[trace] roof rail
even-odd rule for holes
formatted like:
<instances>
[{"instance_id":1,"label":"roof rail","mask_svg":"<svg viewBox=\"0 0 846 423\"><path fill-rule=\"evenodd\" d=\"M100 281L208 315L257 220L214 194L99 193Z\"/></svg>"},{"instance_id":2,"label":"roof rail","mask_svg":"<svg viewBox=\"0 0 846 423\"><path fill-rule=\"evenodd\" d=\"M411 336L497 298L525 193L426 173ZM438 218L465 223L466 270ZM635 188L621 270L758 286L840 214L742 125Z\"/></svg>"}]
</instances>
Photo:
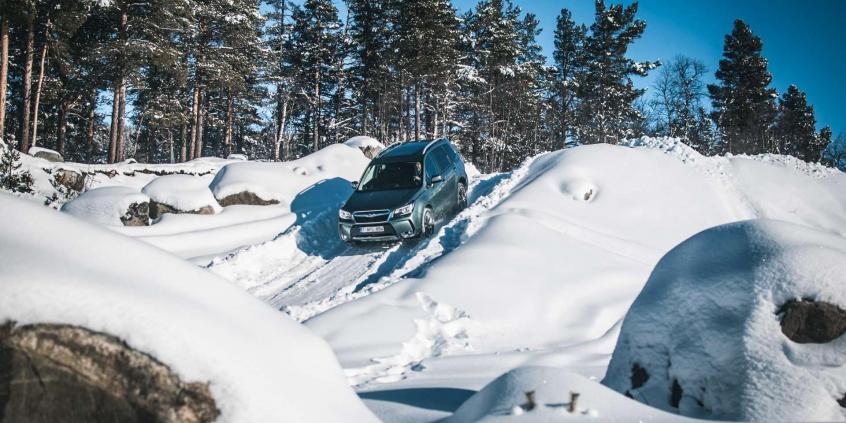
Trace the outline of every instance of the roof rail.
<instances>
[{"instance_id":1,"label":"roof rail","mask_svg":"<svg viewBox=\"0 0 846 423\"><path fill-rule=\"evenodd\" d=\"M423 155L427 154L426 153L429 149L431 147L437 143L441 141L445 140L445 138L441 138L430 142L426 145L422 152Z\"/></svg>"}]
</instances>

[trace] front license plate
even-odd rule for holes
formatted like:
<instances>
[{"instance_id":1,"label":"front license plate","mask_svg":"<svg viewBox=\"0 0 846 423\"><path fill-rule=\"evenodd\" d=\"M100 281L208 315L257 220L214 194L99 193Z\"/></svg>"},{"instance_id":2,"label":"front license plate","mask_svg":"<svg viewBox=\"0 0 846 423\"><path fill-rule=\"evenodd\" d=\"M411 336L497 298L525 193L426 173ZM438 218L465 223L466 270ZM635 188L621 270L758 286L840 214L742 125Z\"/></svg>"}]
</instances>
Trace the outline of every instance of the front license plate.
<instances>
[{"instance_id":1,"label":"front license plate","mask_svg":"<svg viewBox=\"0 0 846 423\"><path fill-rule=\"evenodd\" d=\"M368 227L362 227L360 231L362 232L360 233L379 233L384 231L384 227L382 226L370 226Z\"/></svg>"}]
</instances>

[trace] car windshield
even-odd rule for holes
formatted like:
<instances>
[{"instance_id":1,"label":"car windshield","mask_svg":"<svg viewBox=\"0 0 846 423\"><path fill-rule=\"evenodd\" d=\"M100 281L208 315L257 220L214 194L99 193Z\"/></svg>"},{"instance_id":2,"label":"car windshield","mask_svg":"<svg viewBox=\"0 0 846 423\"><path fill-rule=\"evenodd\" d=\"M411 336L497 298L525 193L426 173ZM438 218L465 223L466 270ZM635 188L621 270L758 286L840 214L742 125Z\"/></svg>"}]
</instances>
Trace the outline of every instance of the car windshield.
<instances>
[{"instance_id":1,"label":"car windshield","mask_svg":"<svg viewBox=\"0 0 846 423\"><path fill-rule=\"evenodd\" d=\"M411 162L398 162L376 163L372 164L366 169L358 187L358 191L376 191L402 189L410 189L420 187L422 183L422 163L413 161Z\"/></svg>"}]
</instances>

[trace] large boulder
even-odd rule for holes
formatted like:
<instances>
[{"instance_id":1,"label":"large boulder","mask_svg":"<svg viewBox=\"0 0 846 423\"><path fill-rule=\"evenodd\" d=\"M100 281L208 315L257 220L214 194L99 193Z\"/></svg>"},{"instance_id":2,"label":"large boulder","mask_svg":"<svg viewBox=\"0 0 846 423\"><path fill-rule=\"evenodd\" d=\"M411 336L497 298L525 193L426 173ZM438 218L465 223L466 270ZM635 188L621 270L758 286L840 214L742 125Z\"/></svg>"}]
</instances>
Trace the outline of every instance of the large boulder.
<instances>
[{"instance_id":1,"label":"large boulder","mask_svg":"<svg viewBox=\"0 0 846 423\"><path fill-rule=\"evenodd\" d=\"M626 315L604 384L643 403L685 415L717 419L755 421L844 421L846 385L846 336L846 289L846 238L832 233L785 222L767 220L752 220L720 226L704 231L683 242L663 257L653 271L646 285Z\"/></svg>"},{"instance_id":2,"label":"large boulder","mask_svg":"<svg viewBox=\"0 0 846 423\"><path fill-rule=\"evenodd\" d=\"M49 149L41 147L31 147L28 152L28 154L34 157L43 159L52 162L64 162L62 155L56 151Z\"/></svg>"},{"instance_id":3,"label":"large boulder","mask_svg":"<svg viewBox=\"0 0 846 423\"><path fill-rule=\"evenodd\" d=\"M158 177L146 185L141 191L150 198L150 217L156 219L167 213L186 213L206 215L217 213L221 208L214 197L203 179L193 175L173 174Z\"/></svg>"},{"instance_id":4,"label":"large boulder","mask_svg":"<svg viewBox=\"0 0 846 423\"><path fill-rule=\"evenodd\" d=\"M97 422L128 421L311 422L370 422L376 420L350 387L330 348L324 341L288 317L229 282L153 246L80 221L30 201L0 194L0 319L3 330L0 352L0 415L3 421L84 421ZM109 409L115 414L101 418Z\"/></svg>"},{"instance_id":5,"label":"large boulder","mask_svg":"<svg viewBox=\"0 0 846 423\"><path fill-rule=\"evenodd\" d=\"M77 171L66 169L58 169L54 171L54 180L60 185L68 189L79 192L83 191L85 187L85 175Z\"/></svg>"},{"instance_id":6,"label":"large boulder","mask_svg":"<svg viewBox=\"0 0 846 423\"><path fill-rule=\"evenodd\" d=\"M99 187L84 192L76 198L62 205L61 211L96 224L111 226L145 226L150 224L150 197L132 188L120 186Z\"/></svg>"},{"instance_id":7,"label":"large boulder","mask_svg":"<svg viewBox=\"0 0 846 423\"><path fill-rule=\"evenodd\" d=\"M6 402L0 405L0 416L9 421L109 422L179 422L194 423L214 421L220 414L207 383L198 382L186 383L168 367L153 357L134 349L116 337L69 325L39 324L17 326L12 322L6 322L0 329L0 392L5 392Z\"/></svg>"},{"instance_id":8,"label":"large boulder","mask_svg":"<svg viewBox=\"0 0 846 423\"><path fill-rule=\"evenodd\" d=\"M308 188L322 181L339 179L357 180L369 162L357 149L341 144L333 144L308 156L288 162L239 162L227 164L216 174L209 187L221 206L227 206L240 204L253 205L265 205L278 204L289 205ZM343 201L349 194L349 183L345 183L343 189L329 194Z\"/></svg>"}]
</instances>

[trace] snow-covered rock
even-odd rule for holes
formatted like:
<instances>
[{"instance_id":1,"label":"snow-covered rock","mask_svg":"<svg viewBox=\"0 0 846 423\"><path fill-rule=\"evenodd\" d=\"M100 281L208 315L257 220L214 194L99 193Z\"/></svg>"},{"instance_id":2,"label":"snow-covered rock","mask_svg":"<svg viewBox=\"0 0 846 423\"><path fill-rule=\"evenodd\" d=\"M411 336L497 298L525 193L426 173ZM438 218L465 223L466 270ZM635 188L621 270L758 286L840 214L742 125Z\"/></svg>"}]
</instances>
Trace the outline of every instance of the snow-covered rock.
<instances>
[{"instance_id":1,"label":"snow-covered rock","mask_svg":"<svg viewBox=\"0 0 846 423\"><path fill-rule=\"evenodd\" d=\"M377 155L386 147L376 139L369 136L355 136L344 142L345 145L360 149L365 156L369 159L371 159Z\"/></svg>"},{"instance_id":2,"label":"snow-covered rock","mask_svg":"<svg viewBox=\"0 0 846 423\"><path fill-rule=\"evenodd\" d=\"M785 222L759 219L720 226L697 234L670 251L657 265L626 316L604 383L616 390L649 405L691 416L746 421L845 421L844 400L846 396L846 341L844 319L846 315L846 238L830 232ZM828 311L811 318L800 309L814 305Z\"/></svg>"},{"instance_id":3,"label":"snow-covered rock","mask_svg":"<svg viewBox=\"0 0 846 423\"><path fill-rule=\"evenodd\" d=\"M219 212L221 208L209 189L206 181L196 176L175 174L158 177L145 186L141 191L151 199L150 216L155 219L166 213L213 214Z\"/></svg>"},{"instance_id":4,"label":"snow-covered rock","mask_svg":"<svg viewBox=\"0 0 846 423\"><path fill-rule=\"evenodd\" d=\"M321 421L376 421L346 383L342 372L326 343L286 316L218 277L158 249L79 221L39 205L0 193L0 323L14 321L19 325L56 324L75 326L117 337L130 347L150 355L168 366L184 381L207 382L220 413L219 422Z\"/></svg>"},{"instance_id":5,"label":"snow-covered rock","mask_svg":"<svg viewBox=\"0 0 846 423\"><path fill-rule=\"evenodd\" d=\"M234 154L234 153L227 156L227 160L232 160L247 161L248 157L244 154Z\"/></svg>"},{"instance_id":6,"label":"snow-covered rock","mask_svg":"<svg viewBox=\"0 0 846 423\"><path fill-rule=\"evenodd\" d=\"M61 154L54 150L35 146L37 147L31 147L28 152L29 155L34 157L39 158L46 160L50 162L63 162L64 160Z\"/></svg>"},{"instance_id":7,"label":"snow-covered rock","mask_svg":"<svg viewBox=\"0 0 846 423\"><path fill-rule=\"evenodd\" d=\"M61 207L61 211L90 222L110 226L143 226L149 224L149 206L150 198L145 194L129 187L117 186L96 188L86 191L73 200L66 203Z\"/></svg>"},{"instance_id":8,"label":"snow-covered rock","mask_svg":"<svg viewBox=\"0 0 846 423\"><path fill-rule=\"evenodd\" d=\"M354 148L341 144L335 144L297 160L279 163L253 162L234 163L226 165L219 171L210 185L211 190L222 206L237 204L244 204L247 199L255 198L255 204L273 204L278 203L290 205L301 191L323 180L341 178L351 181L358 179L368 163L367 159Z\"/></svg>"},{"instance_id":9,"label":"snow-covered rock","mask_svg":"<svg viewBox=\"0 0 846 423\"><path fill-rule=\"evenodd\" d=\"M572 421L581 422L619 422L628 421L679 422L694 421L634 402L614 391L582 376L563 369L551 367L529 366L512 370L492 381L462 404L444 423L499 422L513 421L528 422Z\"/></svg>"}]
</instances>

